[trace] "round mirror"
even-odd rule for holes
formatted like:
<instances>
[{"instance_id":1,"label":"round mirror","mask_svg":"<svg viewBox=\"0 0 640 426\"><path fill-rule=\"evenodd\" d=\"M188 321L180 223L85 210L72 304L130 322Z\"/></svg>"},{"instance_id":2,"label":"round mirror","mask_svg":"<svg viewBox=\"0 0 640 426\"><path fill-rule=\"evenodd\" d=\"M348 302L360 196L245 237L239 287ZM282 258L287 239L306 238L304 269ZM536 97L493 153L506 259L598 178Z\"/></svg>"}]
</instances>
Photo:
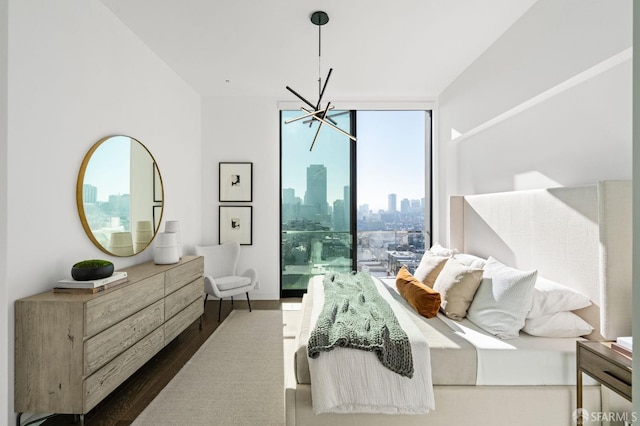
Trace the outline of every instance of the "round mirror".
<instances>
[{"instance_id":1,"label":"round mirror","mask_svg":"<svg viewBox=\"0 0 640 426\"><path fill-rule=\"evenodd\" d=\"M82 225L91 241L105 253L116 256L131 256L144 250L151 242L158 231L163 211L163 189L161 176L155 160L149 151L140 141L127 136L117 135L106 137L94 144L85 156L79 172L76 191L77 207Z\"/></svg>"}]
</instances>

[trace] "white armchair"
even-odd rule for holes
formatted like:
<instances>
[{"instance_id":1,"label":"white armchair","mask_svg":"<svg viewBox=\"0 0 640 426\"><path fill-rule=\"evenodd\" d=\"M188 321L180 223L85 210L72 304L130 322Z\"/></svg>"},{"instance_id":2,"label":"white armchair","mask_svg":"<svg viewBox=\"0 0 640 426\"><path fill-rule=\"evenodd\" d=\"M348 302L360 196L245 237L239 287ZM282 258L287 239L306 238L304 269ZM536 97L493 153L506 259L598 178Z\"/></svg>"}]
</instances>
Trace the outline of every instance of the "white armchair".
<instances>
[{"instance_id":1,"label":"white armchair","mask_svg":"<svg viewBox=\"0 0 640 426\"><path fill-rule=\"evenodd\" d=\"M233 307L233 296L246 293L247 300L249 305L249 311L251 311L250 301L248 292L256 287L258 281L257 272L251 267L239 275L236 271L240 253L240 245L236 242L230 242L219 245L203 246L196 246L196 254L204 257L205 293L205 297L204 302L206 303L208 296L211 295L219 299L218 323L220 320L220 315L223 297L231 297Z\"/></svg>"}]
</instances>

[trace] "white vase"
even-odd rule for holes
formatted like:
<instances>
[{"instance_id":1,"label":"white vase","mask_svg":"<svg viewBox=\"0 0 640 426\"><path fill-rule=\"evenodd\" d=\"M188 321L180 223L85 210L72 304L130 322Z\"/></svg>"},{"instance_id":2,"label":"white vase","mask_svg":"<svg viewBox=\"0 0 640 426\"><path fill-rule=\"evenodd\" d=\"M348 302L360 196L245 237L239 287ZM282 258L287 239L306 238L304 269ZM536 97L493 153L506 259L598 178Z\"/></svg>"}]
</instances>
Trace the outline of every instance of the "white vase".
<instances>
[{"instance_id":1,"label":"white vase","mask_svg":"<svg viewBox=\"0 0 640 426\"><path fill-rule=\"evenodd\" d=\"M143 251L147 247L153 236L152 231L151 221L138 221L136 225L136 230L135 249L136 253Z\"/></svg>"},{"instance_id":2,"label":"white vase","mask_svg":"<svg viewBox=\"0 0 640 426\"><path fill-rule=\"evenodd\" d=\"M134 254L133 247L132 237L131 232L114 232L110 234L109 250L113 255L120 256L130 256Z\"/></svg>"},{"instance_id":3,"label":"white vase","mask_svg":"<svg viewBox=\"0 0 640 426\"><path fill-rule=\"evenodd\" d=\"M155 238L156 244L154 251L154 264L171 264L178 263L180 259L178 247L175 233L165 233L158 233Z\"/></svg>"},{"instance_id":4,"label":"white vase","mask_svg":"<svg viewBox=\"0 0 640 426\"><path fill-rule=\"evenodd\" d=\"M181 237L180 222L176 220L166 221L165 226L165 233L174 233L176 236L177 244L179 253L179 257L182 258L183 254L182 247Z\"/></svg>"}]
</instances>

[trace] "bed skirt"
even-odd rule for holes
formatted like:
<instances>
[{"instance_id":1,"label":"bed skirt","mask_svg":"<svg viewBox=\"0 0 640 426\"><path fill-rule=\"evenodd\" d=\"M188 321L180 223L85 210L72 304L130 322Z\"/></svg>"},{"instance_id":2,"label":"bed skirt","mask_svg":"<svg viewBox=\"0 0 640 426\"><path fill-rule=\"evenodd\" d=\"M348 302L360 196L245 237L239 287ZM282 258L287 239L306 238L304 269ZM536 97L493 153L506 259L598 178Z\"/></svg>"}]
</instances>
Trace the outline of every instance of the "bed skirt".
<instances>
[{"instance_id":1,"label":"bed skirt","mask_svg":"<svg viewBox=\"0 0 640 426\"><path fill-rule=\"evenodd\" d=\"M576 387L568 385L564 386L433 386L437 408L428 414L414 415L354 414L315 414L312 405L310 385L296 384L295 380L286 387L286 426L395 426L443 426L464 424L478 426L537 426L541 425L572 426L576 424L571 418L576 406ZM600 411L602 405L599 385L583 386L583 405L589 411Z\"/></svg>"}]
</instances>

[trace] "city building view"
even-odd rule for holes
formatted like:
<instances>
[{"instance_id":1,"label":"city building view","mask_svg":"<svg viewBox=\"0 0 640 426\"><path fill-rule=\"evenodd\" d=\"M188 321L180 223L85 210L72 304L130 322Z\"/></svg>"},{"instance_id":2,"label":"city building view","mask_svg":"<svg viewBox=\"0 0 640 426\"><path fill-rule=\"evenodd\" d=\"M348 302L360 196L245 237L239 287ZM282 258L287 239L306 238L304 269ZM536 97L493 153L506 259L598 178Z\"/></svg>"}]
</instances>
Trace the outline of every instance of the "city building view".
<instances>
[{"instance_id":1,"label":"city building view","mask_svg":"<svg viewBox=\"0 0 640 426\"><path fill-rule=\"evenodd\" d=\"M98 189L95 185L83 184L83 205L87 222L97 241L104 247L108 246L111 233L115 232L130 231L130 194L115 194L109 195L107 201L100 201L98 198Z\"/></svg>"},{"instance_id":2,"label":"city building view","mask_svg":"<svg viewBox=\"0 0 640 426\"><path fill-rule=\"evenodd\" d=\"M311 164L306 169L306 192L298 195L293 188L282 188L282 228L281 258L283 289L305 289L310 277L331 271L348 272L354 270L352 259L355 255L356 269L369 271L372 275L381 277L394 276L402 265L406 265L413 273L425 250L425 199L400 198L397 194L388 194L388 204L386 209L371 210L366 203L358 206L357 213L356 253L352 252L353 243L350 228L350 186L343 186L342 198L329 201L327 197L327 176L329 172L324 164Z\"/></svg>"},{"instance_id":3,"label":"city building view","mask_svg":"<svg viewBox=\"0 0 640 426\"><path fill-rule=\"evenodd\" d=\"M404 197L400 201L400 209L397 208L397 194L388 194L388 209L375 212L370 211L367 204L361 204L358 208L357 233L357 270L368 270L373 276L395 276L402 265L406 265L412 273L415 270L424 252L429 240L425 238L425 215L426 207L424 198L417 200L410 200Z\"/></svg>"}]
</instances>

